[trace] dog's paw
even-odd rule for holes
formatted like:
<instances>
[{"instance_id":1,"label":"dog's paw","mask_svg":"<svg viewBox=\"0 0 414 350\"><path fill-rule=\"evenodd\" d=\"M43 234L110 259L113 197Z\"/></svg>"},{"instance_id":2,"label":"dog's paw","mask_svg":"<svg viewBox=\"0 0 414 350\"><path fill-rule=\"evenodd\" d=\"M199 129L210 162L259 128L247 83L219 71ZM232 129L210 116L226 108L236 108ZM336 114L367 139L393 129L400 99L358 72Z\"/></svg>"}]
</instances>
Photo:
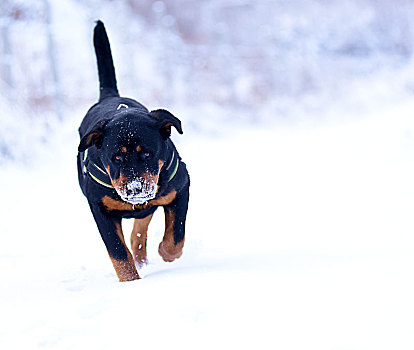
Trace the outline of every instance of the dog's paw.
<instances>
[{"instance_id":1,"label":"dog's paw","mask_svg":"<svg viewBox=\"0 0 414 350\"><path fill-rule=\"evenodd\" d=\"M148 262L147 258L136 258L135 261L135 265L137 269L141 269L143 266L148 264Z\"/></svg>"},{"instance_id":2,"label":"dog's paw","mask_svg":"<svg viewBox=\"0 0 414 350\"><path fill-rule=\"evenodd\" d=\"M164 246L162 241L159 245L159 249L158 250L159 254L165 262L171 262L180 257L181 257L182 253L182 247L178 247L174 246L170 247L171 248L167 250Z\"/></svg>"}]
</instances>

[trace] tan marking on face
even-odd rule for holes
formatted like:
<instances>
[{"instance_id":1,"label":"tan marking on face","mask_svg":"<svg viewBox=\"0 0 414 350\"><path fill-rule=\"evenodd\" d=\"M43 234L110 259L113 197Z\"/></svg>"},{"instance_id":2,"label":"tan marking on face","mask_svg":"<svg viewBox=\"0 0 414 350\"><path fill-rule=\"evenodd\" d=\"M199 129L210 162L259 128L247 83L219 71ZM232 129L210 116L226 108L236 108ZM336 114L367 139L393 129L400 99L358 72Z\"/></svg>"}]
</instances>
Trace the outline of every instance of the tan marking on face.
<instances>
[{"instance_id":1,"label":"tan marking on face","mask_svg":"<svg viewBox=\"0 0 414 350\"><path fill-rule=\"evenodd\" d=\"M109 164L106 168L108 174L112 183L113 187L119 191L123 191L127 183L127 177L122 174L121 173L118 179L112 179L112 178L110 174L110 169Z\"/></svg>"},{"instance_id":2,"label":"tan marking on face","mask_svg":"<svg viewBox=\"0 0 414 350\"><path fill-rule=\"evenodd\" d=\"M157 174L153 174L149 172L146 172L140 175L146 181L150 183L152 182L156 184L157 184L156 192L157 194L160 186L158 184L159 176L164 163L162 160L158 160L159 167L158 172Z\"/></svg>"},{"instance_id":3,"label":"tan marking on face","mask_svg":"<svg viewBox=\"0 0 414 350\"><path fill-rule=\"evenodd\" d=\"M140 145L139 144L136 148L137 152L140 152L142 149Z\"/></svg>"},{"instance_id":4,"label":"tan marking on face","mask_svg":"<svg viewBox=\"0 0 414 350\"><path fill-rule=\"evenodd\" d=\"M136 264L140 267L147 263L147 254L146 250L147 240L147 234L148 226L152 218L152 214L142 219L135 219L133 229L131 235L131 244L132 254Z\"/></svg>"},{"instance_id":5,"label":"tan marking on face","mask_svg":"<svg viewBox=\"0 0 414 350\"><path fill-rule=\"evenodd\" d=\"M159 175L161 172L161 170L164 165L164 161L160 160L158 160L159 167L158 174L157 183L157 187L156 191L158 194L158 191L160 187L159 185L158 187L158 183Z\"/></svg>"},{"instance_id":6,"label":"tan marking on face","mask_svg":"<svg viewBox=\"0 0 414 350\"><path fill-rule=\"evenodd\" d=\"M127 153L127 149L124 145L123 147L121 147L120 151L123 153Z\"/></svg>"},{"instance_id":7,"label":"tan marking on face","mask_svg":"<svg viewBox=\"0 0 414 350\"><path fill-rule=\"evenodd\" d=\"M165 163L161 160L158 160L159 167L158 172L157 174L153 174L149 172L146 172L141 175L141 177L145 180L149 182L153 182L156 184L158 184L159 175L161 171L161 169L164 164ZM157 186L157 192L158 190L159 186L158 188Z\"/></svg>"},{"instance_id":8,"label":"tan marking on face","mask_svg":"<svg viewBox=\"0 0 414 350\"><path fill-rule=\"evenodd\" d=\"M158 181L159 175L157 174L155 175L149 172L144 172L146 173L141 174L141 177L146 181L150 183L152 182L156 184L158 183Z\"/></svg>"},{"instance_id":9,"label":"tan marking on face","mask_svg":"<svg viewBox=\"0 0 414 350\"><path fill-rule=\"evenodd\" d=\"M134 260L130 252L125 243L121 225L118 223L116 223L116 232L118 236L121 240L126 250L128 258L126 261L113 259L110 255L110 258L118 277L121 282L135 280L140 278L136 269L135 265Z\"/></svg>"},{"instance_id":10,"label":"tan marking on face","mask_svg":"<svg viewBox=\"0 0 414 350\"><path fill-rule=\"evenodd\" d=\"M174 239L174 233L175 213L173 210L167 209L165 211L165 231L163 239L159 246L158 252L165 262L171 262L178 258L182 255L182 252L184 244L184 240L175 244Z\"/></svg>"}]
</instances>

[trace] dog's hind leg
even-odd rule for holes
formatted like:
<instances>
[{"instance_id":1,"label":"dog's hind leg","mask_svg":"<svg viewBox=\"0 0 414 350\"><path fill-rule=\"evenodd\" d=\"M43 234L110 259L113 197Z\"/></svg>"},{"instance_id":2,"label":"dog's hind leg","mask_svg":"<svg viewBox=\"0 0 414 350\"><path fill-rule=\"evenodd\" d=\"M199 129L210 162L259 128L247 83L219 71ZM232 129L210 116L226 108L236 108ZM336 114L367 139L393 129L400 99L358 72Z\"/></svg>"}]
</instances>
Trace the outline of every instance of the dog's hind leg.
<instances>
[{"instance_id":1,"label":"dog's hind leg","mask_svg":"<svg viewBox=\"0 0 414 350\"><path fill-rule=\"evenodd\" d=\"M185 222L187 213L189 196L189 188L187 185L183 190L182 189L172 203L164 207L165 217L165 231L163 239L159 246L159 253L165 262L171 262L180 257L182 254L185 238Z\"/></svg>"},{"instance_id":2,"label":"dog's hind leg","mask_svg":"<svg viewBox=\"0 0 414 350\"><path fill-rule=\"evenodd\" d=\"M120 281L130 281L140 278L136 269L132 256L125 243L121 225L121 219L116 218L105 215L98 206L91 205L91 209L100 233L106 247L112 263Z\"/></svg>"},{"instance_id":3,"label":"dog's hind leg","mask_svg":"<svg viewBox=\"0 0 414 350\"><path fill-rule=\"evenodd\" d=\"M147 263L147 255L146 250L147 238L147 234L148 226L152 218L152 214L142 219L135 219L133 229L131 235L131 245L133 257L136 263L140 267Z\"/></svg>"}]
</instances>

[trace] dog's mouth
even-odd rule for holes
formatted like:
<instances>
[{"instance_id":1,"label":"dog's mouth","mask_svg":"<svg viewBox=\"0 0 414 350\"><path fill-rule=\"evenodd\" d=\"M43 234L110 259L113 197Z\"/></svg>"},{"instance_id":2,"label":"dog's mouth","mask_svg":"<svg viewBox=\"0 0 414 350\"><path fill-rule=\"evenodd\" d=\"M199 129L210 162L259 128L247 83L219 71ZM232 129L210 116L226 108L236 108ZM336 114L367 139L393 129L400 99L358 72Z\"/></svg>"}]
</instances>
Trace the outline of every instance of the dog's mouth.
<instances>
[{"instance_id":1,"label":"dog's mouth","mask_svg":"<svg viewBox=\"0 0 414 350\"><path fill-rule=\"evenodd\" d=\"M115 188L119 196L125 201L131 204L135 205L139 205L144 204L150 200L155 198L157 190L157 183L152 179L145 179L140 177L133 180L127 181L122 187L116 186Z\"/></svg>"}]
</instances>

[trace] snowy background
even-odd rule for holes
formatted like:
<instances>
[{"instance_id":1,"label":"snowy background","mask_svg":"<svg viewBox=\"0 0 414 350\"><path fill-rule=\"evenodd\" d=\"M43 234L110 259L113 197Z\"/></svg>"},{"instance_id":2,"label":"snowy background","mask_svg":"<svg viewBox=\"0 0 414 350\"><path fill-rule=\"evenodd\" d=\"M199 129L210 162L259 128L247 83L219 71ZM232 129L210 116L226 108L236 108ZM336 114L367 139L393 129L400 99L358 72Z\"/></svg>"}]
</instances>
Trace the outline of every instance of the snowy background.
<instances>
[{"instance_id":1,"label":"snowy background","mask_svg":"<svg viewBox=\"0 0 414 350\"><path fill-rule=\"evenodd\" d=\"M312 349L319 350L414 349L414 151L414 2L407 0L294 1L208 0L204 1L100 0L0 0L0 176L2 180L0 266L0 345L1 349L112 349L124 346L131 347L186 349ZM143 280L119 284L76 179L77 128L85 112L98 98L98 82L91 36L95 19L103 19L110 37L121 95L136 98L149 108L167 108L183 121L184 135L172 135L190 171L192 182L186 244L182 258L168 265L157 255L157 246L163 235L163 211L156 214L149 228L149 264L140 271ZM124 233L128 241L132 222L126 220Z\"/></svg>"}]
</instances>

